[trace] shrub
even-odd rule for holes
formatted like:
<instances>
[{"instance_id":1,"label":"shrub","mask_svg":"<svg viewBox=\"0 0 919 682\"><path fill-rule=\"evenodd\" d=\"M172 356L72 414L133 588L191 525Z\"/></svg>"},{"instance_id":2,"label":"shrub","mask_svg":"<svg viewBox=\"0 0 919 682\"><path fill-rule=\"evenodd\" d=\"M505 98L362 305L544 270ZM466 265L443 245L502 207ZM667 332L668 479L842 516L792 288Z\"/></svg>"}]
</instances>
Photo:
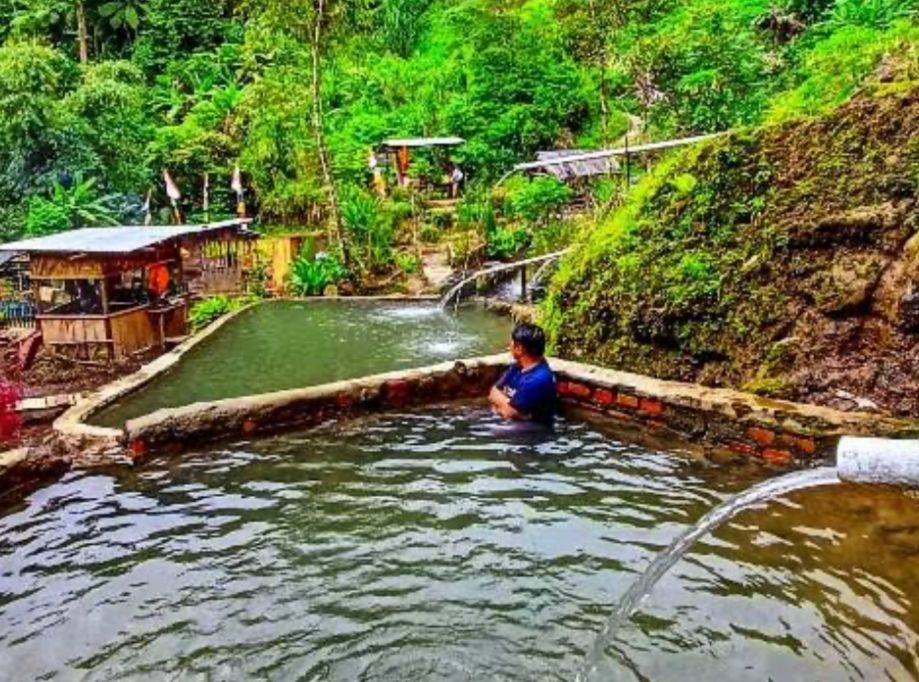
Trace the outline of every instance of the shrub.
<instances>
[{"instance_id":1,"label":"shrub","mask_svg":"<svg viewBox=\"0 0 919 682\"><path fill-rule=\"evenodd\" d=\"M571 198L573 193L569 187L552 176L536 177L528 181L522 178L508 187L504 203L504 209L507 216L518 217L533 224L544 224L552 217L556 215Z\"/></svg>"},{"instance_id":2,"label":"shrub","mask_svg":"<svg viewBox=\"0 0 919 682\"><path fill-rule=\"evenodd\" d=\"M442 235L441 231L436 226L428 224L424 224L419 231L419 238L423 243L430 244L436 244L440 242Z\"/></svg>"},{"instance_id":3,"label":"shrub","mask_svg":"<svg viewBox=\"0 0 919 682\"><path fill-rule=\"evenodd\" d=\"M253 298L238 298L232 299L224 295L216 295L203 300L193 305L189 313L188 320L192 333L196 333L220 317L237 311L253 302Z\"/></svg>"},{"instance_id":4,"label":"shrub","mask_svg":"<svg viewBox=\"0 0 919 682\"><path fill-rule=\"evenodd\" d=\"M392 246L394 235L394 225L398 216L402 215L404 208L400 203L390 206L385 210L379 199L355 188L346 194L342 202L342 221L352 237L352 253L361 263L363 268L371 270L391 264L393 259Z\"/></svg>"},{"instance_id":5,"label":"shrub","mask_svg":"<svg viewBox=\"0 0 919 682\"><path fill-rule=\"evenodd\" d=\"M395 255L395 262L401 271L409 275L414 274L420 270L421 263L417 254L408 252L402 252Z\"/></svg>"},{"instance_id":6,"label":"shrub","mask_svg":"<svg viewBox=\"0 0 919 682\"><path fill-rule=\"evenodd\" d=\"M885 28L898 19L908 19L916 15L919 4L916 0L837 0L833 8L829 21L830 26L840 26L845 25L862 26L874 28Z\"/></svg>"},{"instance_id":7,"label":"shrub","mask_svg":"<svg viewBox=\"0 0 919 682\"><path fill-rule=\"evenodd\" d=\"M297 259L293 261L289 275L289 285L296 294L303 296L312 296L321 295L327 287L346 279L348 273L336 256L324 252L316 253L313 257L310 253L310 249L306 248Z\"/></svg>"},{"instance_id":8,"label":"shrub","mask_svg":"<svg viewBox=\"0 0 919 682\"><path fill-rule=\"evenodd\" d=\"M471 228L480 228L487 232L493 230L496 223L493 206L489 198L475 193L470 193L459 201L456 210L456 216L459 227L466 229Z\"/></svg>"},{"instance_id":9,"label":"shrub","mask_svg":"<svg viewBox=\"0 0 919 682\"><path fill-rule=\"evenodd\" d=\"M530 244L531 240L531 236L525 229L512 229L498 228L487 234L487 241L486 254L491 258L502 260L508 260L514 257L524 248Z\"/></svg>"}]
</instances>

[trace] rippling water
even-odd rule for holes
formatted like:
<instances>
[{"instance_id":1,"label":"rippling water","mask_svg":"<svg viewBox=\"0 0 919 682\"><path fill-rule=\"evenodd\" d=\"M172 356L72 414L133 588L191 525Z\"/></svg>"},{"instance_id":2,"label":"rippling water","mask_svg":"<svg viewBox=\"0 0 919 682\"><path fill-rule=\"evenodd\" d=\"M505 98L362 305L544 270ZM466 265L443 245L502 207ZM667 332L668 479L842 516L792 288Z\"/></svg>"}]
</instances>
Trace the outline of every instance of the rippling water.
<instances>
[{"instance_id":1,"label":"rippling water","mask_svg":"<svg viewBox=\"0 0 919 682\"><path fill-rule=\"evenodd\" d=\"M625 444L587 424L566 424L551 442L497 442L486 428L491 418L477 407L450 406L422 414L370 419L179 458L155 460L132 472L76 474L43 489L0 517L0 675L13 679L571 680L616 601L659 551L718 502L773 473L753 467L721 466ZM828 680L913 679L917 674L919 511L914 497L882 488L842 487L798 493L740 516L697 545L663 580L620 638L613 674L619 679Z\"/></svg>"}]
</instances>

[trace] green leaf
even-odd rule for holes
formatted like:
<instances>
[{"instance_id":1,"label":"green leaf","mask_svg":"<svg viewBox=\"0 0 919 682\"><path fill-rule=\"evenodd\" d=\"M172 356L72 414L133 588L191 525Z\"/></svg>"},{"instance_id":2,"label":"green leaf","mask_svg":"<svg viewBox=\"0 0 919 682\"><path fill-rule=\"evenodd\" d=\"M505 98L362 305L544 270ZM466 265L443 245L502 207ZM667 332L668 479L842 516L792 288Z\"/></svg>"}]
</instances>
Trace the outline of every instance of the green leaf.
<instances>
[{"instance_id":1,"label":"green leaf","mask_svg":"<svg viewBox=\"0 0 919 682\"><path fill-rule=\"evenodd\" d=\"M139 14L135 6L128 6L125 10L124 14L126 23L131 29L135 31L138 29L140 22Z\"/></svg>"},{"instance_id":2,"label":"green leaf","mask_svg":"<svg viewBox=\"0 0 919 682\"><path fill-rule=\"evenodd\" d=\"M111 18L118 13L121 8L120 4L117 2L107 2L102 5L98 8L99 14L103 17L107 18Z\"/></svg>"}]
</instances>

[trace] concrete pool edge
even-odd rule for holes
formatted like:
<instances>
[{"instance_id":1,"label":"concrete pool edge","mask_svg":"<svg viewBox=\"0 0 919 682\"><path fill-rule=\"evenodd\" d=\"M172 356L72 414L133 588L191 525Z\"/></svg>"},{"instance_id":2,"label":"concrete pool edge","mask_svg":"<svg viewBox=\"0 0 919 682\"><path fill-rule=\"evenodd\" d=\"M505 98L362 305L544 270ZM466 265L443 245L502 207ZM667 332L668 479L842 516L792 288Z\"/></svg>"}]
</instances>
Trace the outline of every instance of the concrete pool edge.
<instances>
[{"instance_id":1,"label":"concrete pool edge","mask_svg":"<svg viewBox=\"0 0 919 682\"><path fill-rule=\"evenodd\" d=\"M113 382L88 395L54 421L53 430L69 450L80 451L74 463L83 466L91 466L95 464L107 464L124 457L123 441L124 430L93 425L86 421L112 403L140 389L158 376L174 367L187 352L205 341L227 324L245 312L263 303L258 301L219 318L172 350L159 356L136 372Z\"/></svg>"},{"instance_id":2,"label":"concrete pool edge","mask_svg":"<svg viewBox=\"0 0 919 682\"><path fill-rule=\"evenodd\" d=\"M564 406L587 410L612 423L635 426L688 441L781 465L828 456L843 435L906 437L916 436L917 423L868 413L843 412L825 407L767 399L738 391L669 381L558 359L549 359L559 378L559 390ZM128 422L123 430L94 427L78 422L76 408L58 434L79 452L73 457L75 466L88 466L136 457L158 450L180 450L200 443L250 438L269 433L310 426L329 419L421 406L463 398L482 397L507 364L506 353L444 363L303 388L164 409Z\"/></svg>"}]
</instances>

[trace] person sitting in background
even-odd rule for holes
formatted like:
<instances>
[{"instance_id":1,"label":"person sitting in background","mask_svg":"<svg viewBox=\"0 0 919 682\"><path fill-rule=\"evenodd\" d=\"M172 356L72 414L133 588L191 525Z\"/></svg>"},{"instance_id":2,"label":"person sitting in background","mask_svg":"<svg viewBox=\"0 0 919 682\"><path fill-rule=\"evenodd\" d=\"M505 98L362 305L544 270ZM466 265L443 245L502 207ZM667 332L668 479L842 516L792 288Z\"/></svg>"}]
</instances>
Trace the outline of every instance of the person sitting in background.
<instances>
[{"instance_id":1,"label":"person sitting in background","mask_svg":"<svg viewBox=\"0 0 919 682\"><path fill-rule=\"evenodd\" d=\"M459 197L461 189L461 186L465 177L464 173L458 165L454 165L453 169L450 176L450 190L451 198L455 199Z\"/></svg>"},{"instance_id":2,"label":"person sitting in background","mask_svg":"<svg viewBox=\"0 0 919 682\"><path fill-rule=\"evenodd\" d=\"M491 390L489 400L495 412L508 421L530 423L549 429L553 427L557 404L557 394L555 377L544 356L546 344L545 332L538 326L529 324L519 324L512 332L510 350L514 362Z\"/></svg>"}]
</instances>

